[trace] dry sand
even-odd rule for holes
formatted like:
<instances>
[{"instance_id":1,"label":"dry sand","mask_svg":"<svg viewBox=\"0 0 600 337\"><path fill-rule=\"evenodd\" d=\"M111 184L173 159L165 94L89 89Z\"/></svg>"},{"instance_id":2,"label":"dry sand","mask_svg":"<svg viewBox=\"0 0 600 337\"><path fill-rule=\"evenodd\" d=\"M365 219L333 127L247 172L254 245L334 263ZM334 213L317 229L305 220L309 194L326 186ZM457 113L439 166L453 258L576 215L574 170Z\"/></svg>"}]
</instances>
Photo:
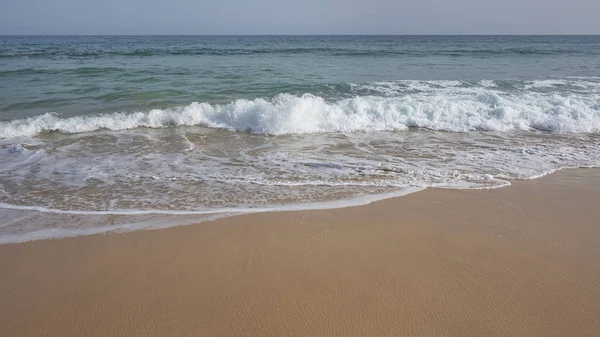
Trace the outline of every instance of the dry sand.
<instances>
[{"instance_id":1,"label":"dry sand","mask_svg":"<svg viewBox=\"0 0 600 337\"><path fill-rule=\"evenodd\" d=\"M430 190L361 207L333 210L244 215L192 226L110 235L101 235L0 246L0 336L600 336L600 170L566 170L538 180L517 182L509 188L476 191Z\"/></svg>"}]
</instances>

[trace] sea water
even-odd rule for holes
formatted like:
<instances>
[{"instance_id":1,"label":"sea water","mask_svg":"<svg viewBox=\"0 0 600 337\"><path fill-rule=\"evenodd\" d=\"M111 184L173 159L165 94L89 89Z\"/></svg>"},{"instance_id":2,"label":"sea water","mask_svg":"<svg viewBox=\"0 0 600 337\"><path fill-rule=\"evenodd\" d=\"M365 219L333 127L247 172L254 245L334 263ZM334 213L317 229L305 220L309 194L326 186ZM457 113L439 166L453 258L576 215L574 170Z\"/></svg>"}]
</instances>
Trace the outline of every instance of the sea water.
<instances>
[{"instance_id":1,"label":"sea water","mask_svg":"<svg viewBox=\"0 0 600 337\"><path fill-rule=\"evenodd\" d=\"M600 36L192 36L82 37L0 37L0 243L187 224L234 214L266 211L344 207L414 192L427 188L494 188L509 185L511 180L535 178L566 167L595 167L600 165Z\"/></svg>"}]
</instances>

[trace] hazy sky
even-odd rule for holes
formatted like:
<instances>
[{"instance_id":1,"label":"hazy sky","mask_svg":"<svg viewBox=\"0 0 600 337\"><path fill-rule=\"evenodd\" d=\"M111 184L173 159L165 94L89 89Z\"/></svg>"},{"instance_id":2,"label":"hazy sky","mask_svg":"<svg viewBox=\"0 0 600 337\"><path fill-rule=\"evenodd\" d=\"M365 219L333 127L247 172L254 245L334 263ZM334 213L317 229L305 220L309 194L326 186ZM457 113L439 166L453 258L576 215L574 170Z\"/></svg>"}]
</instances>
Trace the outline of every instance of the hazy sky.
<instances>
[{"instance_id":1,"label":"hazy sky","mask_svg":"<svg viewBox=\"0 0 600 337\"><path fill-rule=\"evenodd\" d=\"M0 0L0 34L600 34L600 0L413 0L409 1L387 0L116 0L95 1L87 0Z\"/></svg>"}]
</instances>

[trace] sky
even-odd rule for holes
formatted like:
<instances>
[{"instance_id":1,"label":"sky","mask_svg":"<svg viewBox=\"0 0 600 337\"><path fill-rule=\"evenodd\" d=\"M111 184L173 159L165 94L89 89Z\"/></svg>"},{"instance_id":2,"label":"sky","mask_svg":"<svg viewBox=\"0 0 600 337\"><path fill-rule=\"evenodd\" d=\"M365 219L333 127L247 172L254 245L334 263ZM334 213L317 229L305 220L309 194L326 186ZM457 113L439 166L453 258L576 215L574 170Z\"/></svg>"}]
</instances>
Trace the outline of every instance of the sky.
<instances>
[{"instance_id":1,"label":"sky","mask_svg":"<svg viewBox=\"0 0 600 337\"><path fill-rule=\"evenodd\" d=\"M92 34L109 35L168 34L212 35L295 34L600 34L600 0L409 0L205 0L108 0L102 1L80 0L0 0L0 35L67 35Z\"/></svg>"}]
</instances>

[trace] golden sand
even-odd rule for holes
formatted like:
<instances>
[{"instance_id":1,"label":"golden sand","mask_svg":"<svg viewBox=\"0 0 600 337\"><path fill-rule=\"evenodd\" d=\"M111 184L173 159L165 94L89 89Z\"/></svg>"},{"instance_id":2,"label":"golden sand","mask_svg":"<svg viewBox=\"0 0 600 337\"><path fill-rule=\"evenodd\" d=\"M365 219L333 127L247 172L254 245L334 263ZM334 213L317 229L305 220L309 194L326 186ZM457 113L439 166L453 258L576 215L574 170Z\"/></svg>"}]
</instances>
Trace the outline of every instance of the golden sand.
<instances>
[{"instance_id":1,"label":"golden sand","mask_svg":"<svg viewBox=\"0 0 600 337\"><path fill-rule=\"evenodd\" d=\"M510 187L492 190L430 190L361 207L332 210L256 214L233 217L197 225L123 234L101 235L0 246L0 336L600 336L600 170L566 170L537 180L516 182Z\"/></svg>"}]
</instances>

